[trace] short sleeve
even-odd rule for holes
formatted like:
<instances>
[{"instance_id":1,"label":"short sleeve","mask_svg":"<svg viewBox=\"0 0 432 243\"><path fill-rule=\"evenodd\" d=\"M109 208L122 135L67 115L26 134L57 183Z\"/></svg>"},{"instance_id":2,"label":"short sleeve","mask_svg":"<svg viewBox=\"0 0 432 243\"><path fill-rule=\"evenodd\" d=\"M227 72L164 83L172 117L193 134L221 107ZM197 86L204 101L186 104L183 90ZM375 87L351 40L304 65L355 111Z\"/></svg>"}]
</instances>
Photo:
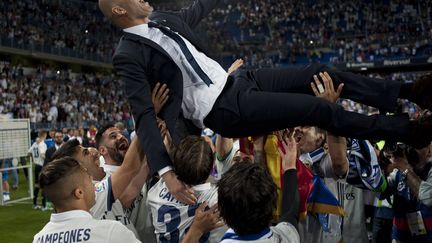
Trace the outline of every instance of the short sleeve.
<instances>
[{"instance_id":1,"label":"short sleeve","mask_svg":"<svg viewBox=\"0 0 432 243\"><path fill-rule=\"evenodd\" d=\"M229 153L225 158L221 160L218 158L216 158L216 166L218 174L218 179L220 179L225 172L229 170L233 164L233 159L235 154L237 150L236 147L233 146L233 147ZM216 157L218 157L217 155Z\"/></svg>"},{"instance_id":2,"label":"short sleeve","mask_svg":"<svg viewBox=\"0 0 432 243\"><path fill-rule=\"evenodd\" d=\"M334 172L332 165L332 162L330 154L326 154L321 160L319 166L320 171L324 177L325 178L339 179Z\"/></svg>"},{"instance_id":3,"label":"short sleeve","mask_svg":"<svg viewBox=\"0 0 432 243\"><path fill-rule=\"evenodd\" d=\"M300 237L298 232L295 227L291 224L287 222L282 222L271 228L274 234L281 238L281 242L292 243L299 243L300 241Z\"/></svg>"}]
</instances>

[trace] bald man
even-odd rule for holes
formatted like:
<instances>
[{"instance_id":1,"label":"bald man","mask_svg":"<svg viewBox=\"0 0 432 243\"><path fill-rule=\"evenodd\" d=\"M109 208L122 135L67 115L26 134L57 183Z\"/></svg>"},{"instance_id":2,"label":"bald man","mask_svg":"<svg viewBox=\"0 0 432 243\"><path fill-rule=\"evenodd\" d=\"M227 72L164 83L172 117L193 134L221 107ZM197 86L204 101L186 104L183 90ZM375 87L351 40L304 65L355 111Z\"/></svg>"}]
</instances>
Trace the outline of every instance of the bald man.
<instances>
[{"instance_id":1,"label":"bald man","mask_svg":"<svg viewBox=\"0 0 432 243\"><path fill-rule=\"evenodd\" d=\"M238 70L230 75L214 60L210 58L209 51L194 29L212 10L221 1L217 0L197 0L189 7L176 12L153 12L153 7L143 0L99 0L99 8L109 20L124 31L113 57L113 66L125 83L125 91L136 122L136 130L143 149L147 156L152 173L158 173L164 180L170 192L180 201L190 204L195 203L196 199L186 185L178 180L172 169L172 163L159 132L152 102L151 89L159 82L167 85L170 93L168 101L158 116L164 120L171 134L177 134L176 121L180 114L193 123L194 127L201 129L208 127L225 137L242 137L270 132L301 125L317 126L336 135L347 137L365 139L386 139L400 141L419 147L429 144L432 139L432 116L420 121L410 121L408 115L404 114L389 116L382 115L368 116L346 111L342 107L315 96L310 84L318 74L322 78L329 74L333 79L342 98L346 98L387 111L396 110L397 98L409 99L424 108L432 108L432 75L425 75L414 85L405 85L389 80L379 80L349 73L334 71L323 65L314 64L301 68ZM316 84L320 93L324 92L323 84ZM192 133L198 130L188 126L188 131Z\"/></svg>"},{"instance_id":2,"label":"bald man","mask_svg":"<svg viewBox=\"0 0 432 243\"><path fill-rule=\"evenodd\" d=\"M51 216L50 222L38 233L34 237L33 243L48 242L125 242L140 242L130 230L120 223L116 221L106 220L99 220L93 219L88 210L95 204L95 198L94 187L92 183L92 178L82 166L74 159L70 157L65 157L53 161L43 168L40 174L39 184L45 194L55 207L55 212Z\"/></svg>"}]
</instances>

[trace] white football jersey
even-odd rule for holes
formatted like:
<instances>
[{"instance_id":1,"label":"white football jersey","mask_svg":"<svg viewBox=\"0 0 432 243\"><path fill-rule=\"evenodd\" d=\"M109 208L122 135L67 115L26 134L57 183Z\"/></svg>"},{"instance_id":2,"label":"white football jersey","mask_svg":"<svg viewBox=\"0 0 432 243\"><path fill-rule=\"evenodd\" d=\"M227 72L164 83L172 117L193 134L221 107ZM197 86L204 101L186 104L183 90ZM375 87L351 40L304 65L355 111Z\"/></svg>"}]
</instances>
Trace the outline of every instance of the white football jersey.
<instances>
[{"instance_id":1,"label":"white football jersey","mask_svg":"<svg viewBox=\"0 0 432 243\"><path fill-rule=\"evenodd\" d=\"M50 220L41 231L34 236L33 243L52 242L57 242L61 243L70 242L83 242L94 243L105 242L110 243L127 242L136 243L141 241L136 239L135 235L123 225L118 222L109 220L99 220L93 219L91 215L88 212L80 210L74 210L56 214L52 214Z\"/></svg>"},{"instance_id":2,"label":"white football jersey","mask_svg":"<svg viewBox=\"0 0 432 243\"><path fill-rule=\"evenodd\" d=\"M186 205L176 200L169 191L163 179L160 179L149 191L147 201L151 209L153 225L155 229L156 237L158 242L180 242L193 222L195 211L199 204L193 205ZM212 206L217 203L217 187L209 183L206 183L193 187L199 203L206 201ZM227 228L225 227L221 227L202 236L199 242L219 242Z\"/></svg>"},{"instance_id":3,"label":"white football jersey","mask_svg":"<svg viewBox=\"0 0 432 243\"><path fill-rule=\"evenodd\" d=\"M44 161L41 156L41 155L46 153L47 147L47 145L43 141L39 143L35 142L34 142L30 148L29 147L28 153L31 153L34 163L40 166L43 166L44 162Z\"/></svg>"},{"instance_id":4,"label":"white football jersey","mask_svg":"<svg viewBox=\"0 0 432 243\"><path fill-rule=\"evenodd\" d=\"M138 237L142 242L151 243L156 243L156 238L154 232L155 231L152 222L150 209L147 204L147 189L145 183L142 190L133 203L130 208L126 209L126 215L130 220L133 225L134 225L138 235Z\"/></svg>"},{"instance_id":5,"label":"white football jersey","mask_svg":"<svg viewBox=\"0 0 432 243\"><path fill-rule=\"evenodd\" d=\"M140 193L129 208L123 210L125 214L129 219L134 226L138 236L138 239L143 242L150 243L155 243L156 241L154 230L151 219L151 215L150 209L147 204L147 188L145 183ZM121 166L117 166L104 164L103 168L108 177L111 175ZM104 158L101 156L102 160Z\"/></svg>"},{"instance_id":6,"label":"white football jersey","mask_svg":"<svg viewBox=\"0 0 432 243\"><path fill-rule=\"evenodd\" d=\"M217 171L216 181L217 179L217 181L221 179L222 175L227 171L230 169L233 164L233 159L235 154L239 149L239 143L240 142L236 141L231 149L231 150L227 156L222 160L220 160L217 158L215 163Z\"/></svg>"},{"instance_id":7,"label":"white football jersey","mask_svg":"<svg viewBox=\"0 0 432 243\"><path fill-rule=\"evenodd\" d=\"M268 228L264 230L257 234L244 236L238 235L231 229L227 231L220 242L223 243L249 243L253 242L258 243L300 243L300 238L298 232L294 226L287 222L279 222L276 226Z\"/></svg>"},{"instance_id":8,"label":"white football jersey","mask_svg":"<svg viewBox=\"0 0 432 243\"><path fill-rule=\"evenodd\" d=\"M118 221L124 225L130 230L138 237L136 230L134 226L129 219L126 214L121 203L118 199L114 200L111 181L111 176L107 176L102 181L95 183L96 204L90 209L90 213L92 214L95 219L109 220L113 220Z\"/></svg>"}]
</instances>

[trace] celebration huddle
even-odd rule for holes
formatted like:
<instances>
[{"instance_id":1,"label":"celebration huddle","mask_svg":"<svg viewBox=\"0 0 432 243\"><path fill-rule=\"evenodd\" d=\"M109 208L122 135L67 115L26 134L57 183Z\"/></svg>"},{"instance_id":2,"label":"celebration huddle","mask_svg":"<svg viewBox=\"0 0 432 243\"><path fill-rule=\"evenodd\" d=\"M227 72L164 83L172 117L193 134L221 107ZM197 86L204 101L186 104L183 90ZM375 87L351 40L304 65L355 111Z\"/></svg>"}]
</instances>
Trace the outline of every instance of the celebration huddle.
<instances>
[{"instance_id":1,"label":"celebration huddle","mask_svg":"<svg viewBox=\"0 0 432 243\"><path fill-rule=\"evenodd\" d=\"M204 0L184 1L104 0L59 4L43 1L27 6L24 2L15 9L33 10L35 20L57 8L61 13L45 24L48 29L63 17L85 28L84 39L74 44L73 23L65 34L58 32L52 40L68 48L107 55L112 74L103 75L98 73L72 75L57 71L57 82L46 81L43 70L30 77L31 69L14 74L7 72L0 90L6 95L15 90L16 96L4 95L0 111L6 114L10 106L18 103L31 111L17 109L9 118L29 118L34 142L27 152L34 164L28 177L34 212L50 213L49 219L32 234L34 243L57 242L223 242L303 242L307 243L370 242L432 242L432 76L430 64L415 65L432 53L432 5L427 1L344 1ZM36 89L41 113L40 121L32 121L32 101L23 96ZM411 62L399 70L378 66L389 64L386 59L408 58ZM8 190L8 169L3 174L3 201L9 201L14 192ZM37 29L21 33L32 37L38 44ZM13 2L1 4L12 13ZM11 163L12 172L19 174L19 167ZM21 22L17 16L9 15L10 21ZM37 205L39 193L42 199L42 206ZM49 11L42 15L37 12L43 9Z\"/></svg>"}]
</instances>

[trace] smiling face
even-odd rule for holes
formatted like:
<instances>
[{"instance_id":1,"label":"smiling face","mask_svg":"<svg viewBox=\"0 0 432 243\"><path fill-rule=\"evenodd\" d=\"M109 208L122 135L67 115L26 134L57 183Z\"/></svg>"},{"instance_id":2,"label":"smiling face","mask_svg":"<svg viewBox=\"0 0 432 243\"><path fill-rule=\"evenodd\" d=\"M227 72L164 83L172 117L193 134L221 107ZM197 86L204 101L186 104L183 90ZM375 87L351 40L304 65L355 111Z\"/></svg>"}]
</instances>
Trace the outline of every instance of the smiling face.
<instances>
[{"instance_id":1,"label":"smiling face","mask_svg":"<svg viewBox=\"0 0 432 243\"><path fill-rule=\"evenodd\" d=\"M94 179L95 180L99 181L103 179L105 177L105 173L102 167L100 167L100 163L99 159L100 155L96 148L90 147L87 148L80 145L79 145L76 150L75 154L74 155L74 159L75 159L80 162L80 163Z\"/></svg>"},{"instance_id":2,"label":"smiling face","mask_svg":"<svg viewBox=\"0 0 432 243\"><path fill-rule=\"evenodd\" d=\"M295 129L294 138L295 138L298 145L297 145L300 151L300 154L309 153L322 146L323 143L325 139L325 134L318 132L318 131L315 127L307 126L304 126L300 127L296 127Z\"/></svg>"},{"instance_id":3,"label":"smiling face","mask_svg":"<svg viewBox=\"0 0 432 243\"><path fill-rule=\"evenodd\" d=\"M126 28L132 26L142 23L142 21L146 22L146 21L153 11L153 7L146 1L142 0L99 0L99 7L105 16L109 19L116 25L122 28Z\"/></svg>"},{"instance_id":4,"label":"smiling face","mask_svg":"<svg viewBox=\"0 0 432 243\"><path fill-rule=\"evenodd\" d=\"M104 157L105 161L109 164L116 165L120 165L122 164L127 151L129 147L129 142L119 129L115 127L111 127L105 131L102 135L102 139L99 146L99 150Z\"/></svg>"}]
</instances>

